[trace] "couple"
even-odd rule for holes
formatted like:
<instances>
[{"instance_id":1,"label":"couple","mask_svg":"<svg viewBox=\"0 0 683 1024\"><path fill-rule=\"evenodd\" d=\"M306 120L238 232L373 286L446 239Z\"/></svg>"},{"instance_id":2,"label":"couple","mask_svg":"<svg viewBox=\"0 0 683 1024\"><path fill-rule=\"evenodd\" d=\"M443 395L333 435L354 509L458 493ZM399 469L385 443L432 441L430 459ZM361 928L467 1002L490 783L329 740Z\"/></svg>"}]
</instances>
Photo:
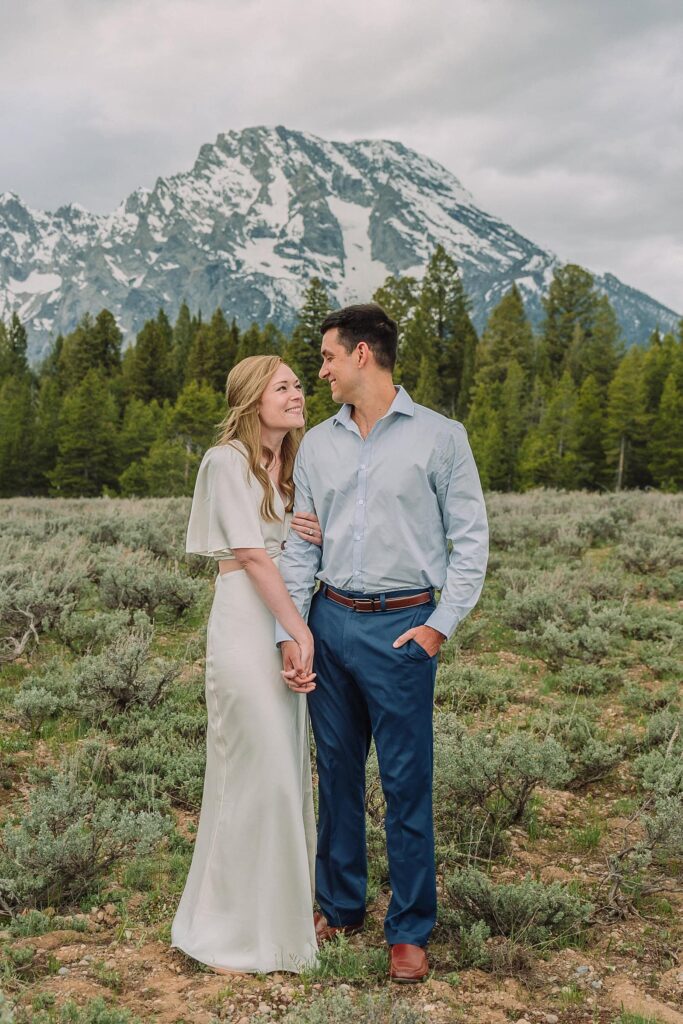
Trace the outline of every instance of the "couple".
<instances>
[{"instance_id":1,"label":"couple","mask_svg":"<svg viewBox=\"0 0 683 1024\"><path fill-rule=\"evenodd\" d=\"M322 379L328 381L339 412L304 436L304 395L295 374L276 356L249 357L232 369L227 384L228 413L218 445L206 452L197 480L188 530L187 551L217 558L219 572L208 628L206 671L207 763L200 820L191 868L172 929L172 945L221 972L300 971L315 960L319 942L363 929L367 877L364 809L365 763L373 736L387 805L386 834L392 895L385 922L393 981L422 981L429 971L425 949L437 915L432 809L432 709L437 657L441 646L476 603L482 588L487 557L487 519L476 469L463 426L417 404L391 380L397 352L397 325L378 305L366 303L335 311L321 324ZM317 855L307 734L307 706L316 742L319 795Z\"/></svg>"}]
</instances>

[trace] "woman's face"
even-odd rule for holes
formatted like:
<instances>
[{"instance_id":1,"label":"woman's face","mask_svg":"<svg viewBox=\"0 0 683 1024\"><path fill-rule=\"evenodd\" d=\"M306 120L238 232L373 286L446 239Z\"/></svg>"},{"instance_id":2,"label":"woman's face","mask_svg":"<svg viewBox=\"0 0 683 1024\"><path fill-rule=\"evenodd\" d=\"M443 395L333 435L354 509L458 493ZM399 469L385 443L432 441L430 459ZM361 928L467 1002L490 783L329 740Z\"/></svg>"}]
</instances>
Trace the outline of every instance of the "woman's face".
<instances>
[{"instance_id":1,"label":"woman's face","mask_svg":"<svg viewBox=\"0 0 683 1024\"><path fill-rule=\"evenodd\" d=\"M258 413L262 426L270 430L289 430L304 427L304 399L302 387L294 372L284 364L280 364L270 379L265 389L258 407Z\"/></svg>"}]
</instances>

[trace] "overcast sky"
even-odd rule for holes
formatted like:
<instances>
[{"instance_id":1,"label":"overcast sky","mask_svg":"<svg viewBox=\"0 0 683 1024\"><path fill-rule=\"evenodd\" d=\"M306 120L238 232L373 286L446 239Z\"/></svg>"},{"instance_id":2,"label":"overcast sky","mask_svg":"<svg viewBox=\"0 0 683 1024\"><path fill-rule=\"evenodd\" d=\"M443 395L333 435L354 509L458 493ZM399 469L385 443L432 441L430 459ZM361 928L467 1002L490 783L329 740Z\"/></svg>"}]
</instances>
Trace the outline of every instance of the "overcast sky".
<instances>
[{"instance_id":1,"label":"overcast sky","mask_svg":"<svg viewBox=\"0 0 683 1024\"><path fill-rule=\"evenodd\" d=\"M371 137L397 139L437 160L457 175L483 209L499 216L534 241L598 272L607 270L683 313L683 2L679 0L311 0L0 0L0 191L13 190L34 207L50 209L74 200L97 212L111 211L133 188L192 165L200 145L224 131L260 124L281 124L342 141Z\"/></svg>"}]
</instances>

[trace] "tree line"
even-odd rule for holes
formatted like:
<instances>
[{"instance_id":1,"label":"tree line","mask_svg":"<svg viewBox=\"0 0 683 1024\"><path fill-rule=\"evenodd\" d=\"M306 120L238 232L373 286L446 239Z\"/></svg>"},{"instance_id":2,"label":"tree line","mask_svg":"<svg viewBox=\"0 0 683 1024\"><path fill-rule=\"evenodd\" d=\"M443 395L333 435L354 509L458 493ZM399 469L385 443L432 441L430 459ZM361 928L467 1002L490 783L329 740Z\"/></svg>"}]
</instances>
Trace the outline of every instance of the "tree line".
<instances>
[{"instance_id":1,"label":"tree line","mask_svg":"<svg viewBox=\"0 0 683 1024\"><path fill-rule=\"evenodd\" d=\"M653 332L646 347L626 347L614 311L587 271L573 264L557 269L543 300L544 318L538 333L531 328L519 291L514 285L494 308L480 337L472 324L470 302L455 263L442 247L436 248L421 282L409 277L389 277L373 296L399 322L399 352L396 376L417 402L465 422L485 488L506 491L543 486L588 490L651 487L672 491L683 487L683 320L676 334ZM0 495L86 495L161 496L191 494L199 463L225 413L224 384L231 366L249 354L278 353L299 373L307 396L308 424L313 425L336 411L327 385L319 380L319 324L332 307L321 281L311 280L293 331L286 335L271 323L241 329L219 307L207 321L183 302L173 324L163 310L144 324L133 344L123 350L121 332L110 310L84 316L72 332L57 338L48 356L33 370L27 360L27 331L16 314L0 328Z\"/></svg>"}]
</instances>

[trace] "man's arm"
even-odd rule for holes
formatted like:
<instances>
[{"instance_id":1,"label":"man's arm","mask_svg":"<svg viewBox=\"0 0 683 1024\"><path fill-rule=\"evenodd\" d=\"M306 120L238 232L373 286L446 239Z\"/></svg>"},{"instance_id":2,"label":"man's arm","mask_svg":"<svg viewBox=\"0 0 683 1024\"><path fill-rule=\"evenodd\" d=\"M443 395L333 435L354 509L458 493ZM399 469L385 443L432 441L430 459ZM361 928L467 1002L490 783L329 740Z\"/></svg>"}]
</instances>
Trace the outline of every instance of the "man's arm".
<instances>
[{"instance_id":1,"label":"man's arm","mask_svg":"<svg viewBox=\"0 0 683 1024\"><path fill-rule=\"evenodd\" d=\"M302 539L294 530L290 530L284 551L279 561L280 572L295 605L306 621L315 585L316 574L320 565L322 549L316 545ZM315 512L309 477L306 466L305 438L296 457L293 477L295 486L295 511ZM276 621L275 642L279 643L291 639L290 634Z\"/></svg>"},{"instance_id":2,"label":"man's arm","mask_svg":"<svg viewBox=\"0 0 683 1024\"><path fill-rule=\"evenodd\" d=\"M448 638L476 604L482 591L488 557L488 528L485 505L478 473L465 429L461 424L455 424L457 431L451 434L443 452L443 461L437 480L437 494L447 539L452 543L445 581L438 605L426 624Z\"/></svg>"}]
</instances>

